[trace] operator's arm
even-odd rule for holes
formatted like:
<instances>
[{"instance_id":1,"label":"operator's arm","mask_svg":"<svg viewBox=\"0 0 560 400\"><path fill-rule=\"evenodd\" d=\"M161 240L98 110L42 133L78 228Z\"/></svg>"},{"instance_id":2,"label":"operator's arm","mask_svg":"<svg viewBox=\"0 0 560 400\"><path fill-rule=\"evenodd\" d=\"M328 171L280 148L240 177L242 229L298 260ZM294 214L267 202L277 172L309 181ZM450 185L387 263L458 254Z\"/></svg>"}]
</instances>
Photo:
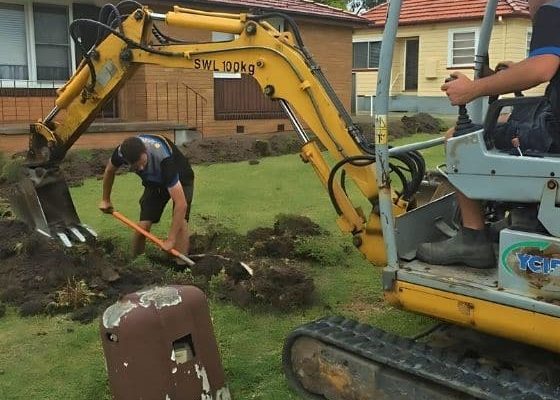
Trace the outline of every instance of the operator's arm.
<instances>
[{"instance_id":1,"label":"operator's arm","mask_svg":"<svg viewBox=\"0 0 560 400\"><path fill-rule=\"evenodd\" d=\"M107 163L104 173L103 177L102 194L102 199L98 207L102 211L106 213L111 213L113 209L111 201L111 194L115 176L117 169L125 163L120 154L119 148L115 149L110 159Z\"/></svg>"},{"instance_id":2,"label":"operator's arm","mask_svg":"<svg viewBox=\"0 0 560 400\"><path fill-rule=\"evenodd\" d=\"M112 213L113 209L110 197L111 197L111 193L117 167L114 166L110 160L109 160L106 166L103 177L103 190L102 199L98 206L101 211L105 213Z\"/></svg>"},{"instance_id":3,"label":"operator's arm","mask_svg":"<svg viewBox=\"0 0 560 400\"><path fill-rule=\"evenodd\" d=\"M182 186L180 181L177 181L174 186L167 189L173 202L173 211L171 227L170 228L167 239L164 244L165 250L169 250L174 247L179 233L183 225L188 206Z\"/></svg>"},{"instance_id":4,"label":"operator's arm","mask_svg":"<svg viewBox=\"0 0 560 400\"><path fill-rule=\"evenodd\" d=\"M551 80L558 71L560 64L560 37L557 32L560 21L560 7L549 3L541 6L535 14L532 35L529 58L512 65L507 69L489 77L472 81L461 73L453 73L458 79L443 85L442 88L447 94L454 105L466 104L476 98L487 95L497 95L525 90Z\"/></svg>"},{"instance_id":5,"label":"operator's arm","mask_svg":"<svg viewBox=\"0 0 560 400\"><path fill-rule=\"evenodd\" d=\"M451 75L458 79L444 84L441 89L445 91L453 105L458 105L465 104L479 97L504 94L529 89L543 83L550 81L557 71L560 66L560 57L550 54L545 54L532 57L515 64L497 74L473 81L463 74L459 72L455 72Z\"/></svg>"}]
</instances>

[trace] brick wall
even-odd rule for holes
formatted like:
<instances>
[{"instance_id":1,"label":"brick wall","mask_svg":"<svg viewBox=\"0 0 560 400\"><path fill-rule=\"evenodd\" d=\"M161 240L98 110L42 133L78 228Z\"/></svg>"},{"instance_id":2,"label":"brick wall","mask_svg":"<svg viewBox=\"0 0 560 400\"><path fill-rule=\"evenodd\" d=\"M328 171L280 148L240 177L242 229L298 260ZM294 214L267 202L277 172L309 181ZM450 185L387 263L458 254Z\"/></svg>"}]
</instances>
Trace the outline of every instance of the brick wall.
<instances>
[{"instance_id":1,"label":"brick wall","mask_svg":"<svg viewBox=\"0 0 560 400\"><path fill-rule=\"evenodd\" d=\"M292 130L291 124L286 119L262 120L238 120L218 121L214 120L214 81L212 72L169 68L152 65L140 66L133 76L123 87L118 96L119 116L121 120L133 121L180 120L191 127L197 127L200 131L202 123L197 119L194 91L206 99L203 124L205 137L235 134L241 127L244 134L276 132L281 124L285 130ZM349 109L351 93L352 34L352 27L333 24L320 24L311 19L299 19L298 23L305 43L321 67L345 106ZM12 107L3 108L0 122L14 120L15 110L33 109L22 116L20 120L35 120L48 112L50 107L40 108L34 98L22 98ZM158 24L163 32L170 36L189 41L211 41L211 33L173 28L167 28L162 24ZM184 84L188 86L191 90L188 98L176 89ZM155 6L153 11L164 12L170 9L165 6ZM202 107L200 97L198 107Z\"/></svg>"}]
</instances>

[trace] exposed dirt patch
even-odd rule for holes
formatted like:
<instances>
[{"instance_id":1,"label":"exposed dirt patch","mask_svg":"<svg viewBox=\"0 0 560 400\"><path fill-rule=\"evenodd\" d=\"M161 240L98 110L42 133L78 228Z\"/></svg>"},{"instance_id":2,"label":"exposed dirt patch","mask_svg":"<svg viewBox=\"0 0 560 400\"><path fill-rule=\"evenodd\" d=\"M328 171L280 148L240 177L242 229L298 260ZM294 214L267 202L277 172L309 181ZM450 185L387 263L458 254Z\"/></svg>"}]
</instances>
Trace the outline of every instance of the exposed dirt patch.
<instances>
[{"instance_id":1,"label":"exposed dirt patch","mask_svg":"<svg viewBox=\"0 0 560 400\"><path fill-rule=\"evenodd\" d=\"M218 298L229 300L238 305L265 304L282 310L305 306L311 302L314 285L301 263L294 262L297 239L303 235L322 234L320 228L307 218L281 214L272 228L259 228L246 235L237 235L227 230L214 229L210 234L192 236L202 254L192 256L197 265L186 271L178 271L173 261L160 252L151 257L131 263L110 238L86 245L77 245L71 248L63 248L61 244L37 233L29 232L25 225L15 220L4 219L0 221L0 302L17 306L22 316L49 313L71 312L71 318L84 322L91 322L109 305L123 295L151 285L172 284L194 284Z\"/></svg>"}]
</instances>

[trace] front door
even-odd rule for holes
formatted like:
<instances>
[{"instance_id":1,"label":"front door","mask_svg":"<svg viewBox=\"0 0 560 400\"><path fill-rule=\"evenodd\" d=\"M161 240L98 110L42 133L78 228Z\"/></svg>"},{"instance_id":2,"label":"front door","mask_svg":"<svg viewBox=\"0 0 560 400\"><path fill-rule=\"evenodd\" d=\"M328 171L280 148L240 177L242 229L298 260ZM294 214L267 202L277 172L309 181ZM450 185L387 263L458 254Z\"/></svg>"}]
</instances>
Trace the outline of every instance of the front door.
<instances>
[{"instance_id":1,"label":"front door","mask_svg":"<svg viewBox=\"0 0 560 400\"><path fill-rule=\"evenodd\" d=\"M405 91L418 91L418 74L419 52L419 41L418 37L413 39L409 39L406 41L405 62Z\"/></svg>"}]
</instances>

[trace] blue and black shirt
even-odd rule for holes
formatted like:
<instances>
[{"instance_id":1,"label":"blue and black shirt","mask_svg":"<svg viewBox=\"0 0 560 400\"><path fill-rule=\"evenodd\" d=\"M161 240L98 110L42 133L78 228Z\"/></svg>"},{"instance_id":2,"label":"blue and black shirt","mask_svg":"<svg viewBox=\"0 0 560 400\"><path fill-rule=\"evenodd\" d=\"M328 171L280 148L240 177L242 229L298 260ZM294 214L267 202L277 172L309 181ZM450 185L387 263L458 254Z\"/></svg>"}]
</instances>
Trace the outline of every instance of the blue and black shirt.
<instances>
[{"instance_id":1,"label":"blue and black shirt","mask_svg":"<svg viewBox=\"0 0 560 400\"><path fill-rule=\"evenodd\" d=\"M548 54L560 57L560 0L553 0L541 6L534 17L532 37L530 47L529 57L531 57ZM560 117L560 72L557 71L546 91L546 95L550 101L557 118Z\"/></svg>"},{"instance_id":2,"label":"blue and black shirt","mask_svg":"<svg viewBox=\"0 0 560 400\"><path fill-rule=\"evenodd\" d=\"M142 184L146 187L170 188L180 181L183 186L187 186L192 185L194 178L194 173L187 159L175 145L165 137L157 135L142 134L137 137L142 140L146 148L148 159L146 167L141 171L136 172L142 180ZM127 163L121 153L119 145L114 151L111 158L111 162L115 167L119 167Z\"/></svg>"}]
</instances>

